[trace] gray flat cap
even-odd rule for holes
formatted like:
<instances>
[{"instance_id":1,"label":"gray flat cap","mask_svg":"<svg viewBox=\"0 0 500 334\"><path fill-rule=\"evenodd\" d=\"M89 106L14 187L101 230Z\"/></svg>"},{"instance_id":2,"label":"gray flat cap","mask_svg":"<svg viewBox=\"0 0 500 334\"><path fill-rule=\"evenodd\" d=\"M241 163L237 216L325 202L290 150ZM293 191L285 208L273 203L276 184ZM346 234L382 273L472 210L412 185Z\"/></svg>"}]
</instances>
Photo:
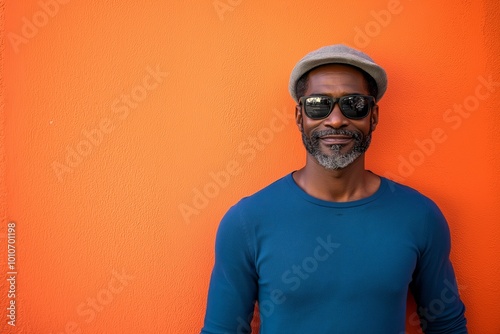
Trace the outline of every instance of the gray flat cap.
<instances>
[{"instance_id":1,"label":"gray flat cap","mask_svg":"<svg viewBox=\"0 0 500 334\"><path fill-rule=\"evenodd\" d=\"M302 58L295 66L291 74L289 84L289 91L294 100L298 103L298 98L295 91L297 82L302 75L312 69L319 66L329 64L346 64L354 66L361 69L369 74L374 79L377 84L378 91L378 95L375 97L377 101L383 96L387 88L387 78L385 70L374 62L368 55L360 51L341 44L326 46L311 52Z\"/></svg>"}]
</instances>

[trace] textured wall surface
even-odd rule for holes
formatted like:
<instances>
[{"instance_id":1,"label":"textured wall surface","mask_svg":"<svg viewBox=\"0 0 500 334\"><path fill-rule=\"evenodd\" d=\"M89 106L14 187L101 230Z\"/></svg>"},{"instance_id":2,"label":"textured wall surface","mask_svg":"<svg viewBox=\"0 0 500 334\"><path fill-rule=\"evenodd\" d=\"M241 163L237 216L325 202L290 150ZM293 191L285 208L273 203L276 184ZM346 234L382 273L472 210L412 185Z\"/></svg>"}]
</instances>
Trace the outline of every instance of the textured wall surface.
<instances>
[{"instance_id":1,"label":"textured wall surface","mask_svg":"<svg viewBox=\"0 0 500 334\"><path fill-rule=\"evenodd\" d=\"M306 52L324 45L342 42L367 52L388 71L389 89L380 103L380 122L367 155L368 169L414 187L435 200L448 219L452 236L452 256L471 333L499 334L500 256L498 125L500 121L499 1L491 0L443 2L406 0L334 1L281 1L218 0L196 1L134 1L0 0L0 18L2 27L0 99L0 332L5 333L197 333L202 325L213 256L214 235L220 219L231 204L304 164L305 153L293 120L294 104L287 91L288 77L294 65ZM414 318L415 306L409 301L407 333L418 333ZM8 242L16 247L8 262ZM7 323L11 314L15 314L15 327ZM7 310L13 300L16 310Z\"/></svg>"}]
</instances>

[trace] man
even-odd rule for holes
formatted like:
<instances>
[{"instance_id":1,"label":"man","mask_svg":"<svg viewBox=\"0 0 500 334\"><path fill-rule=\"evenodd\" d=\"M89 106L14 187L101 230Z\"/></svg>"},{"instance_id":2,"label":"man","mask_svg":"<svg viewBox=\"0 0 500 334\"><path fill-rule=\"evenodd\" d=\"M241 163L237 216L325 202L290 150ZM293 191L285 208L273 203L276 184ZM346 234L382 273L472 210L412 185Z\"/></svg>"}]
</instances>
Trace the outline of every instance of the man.
<instances>
[{"instance_id":1,"label":"man","mask_svg":"<svg viewBox=\"0 0 500 334\"><path fill-rule=\"evenodd\" d=\"M258 303L261 323L260 334L301 333L405 334L406 303L408 290L412 292L418 305L421 326L425 333L467 333L464 306L460 299L452 266L449 259L450 237L447 223L437 206L429 199L412 189L379 176L365 169L365 155L378 122L379 109L377 104L387 88L386 72L364 53L342 45L332 45L312 52L297 63L291 74L289 90L296 103L296 122L307 152L305 167L286 176L253 195L243 199L228 211L219 226L216 243L216 258L211 280L203 334L224 334L249 333L255 302Z\"/></svg>"}]
</instances>

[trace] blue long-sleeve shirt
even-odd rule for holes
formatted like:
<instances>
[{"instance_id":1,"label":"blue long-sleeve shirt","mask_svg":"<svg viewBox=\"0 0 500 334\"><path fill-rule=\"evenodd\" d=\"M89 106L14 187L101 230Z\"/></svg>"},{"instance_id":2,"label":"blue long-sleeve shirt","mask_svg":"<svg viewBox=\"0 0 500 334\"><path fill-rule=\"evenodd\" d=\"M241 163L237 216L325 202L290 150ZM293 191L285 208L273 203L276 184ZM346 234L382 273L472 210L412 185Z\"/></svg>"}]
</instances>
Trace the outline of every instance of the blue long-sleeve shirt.
<instances>
[{"instance_id":1,"label":"blue long-sleeve shirt","mask_svg":"<svg viewBox=\"0 0 500 334\"><path fill-rule=\"evenodd\" d=\"M416 299L424 333L467 333L464 306L460 299L452 265L449 259L450 237L447 222L438 208L432 201L415 190L382 177L379 189L370 197L350 202L329 202L312 197L302 190L289 174L253 195L243 199L227 212L220 224L216 240L216 257L210 285L203 334L232 334L249 333L255 301L259 304L261 326L259 334L302 333L404 334L408 288Z\"/></svg>"}]
</instances>

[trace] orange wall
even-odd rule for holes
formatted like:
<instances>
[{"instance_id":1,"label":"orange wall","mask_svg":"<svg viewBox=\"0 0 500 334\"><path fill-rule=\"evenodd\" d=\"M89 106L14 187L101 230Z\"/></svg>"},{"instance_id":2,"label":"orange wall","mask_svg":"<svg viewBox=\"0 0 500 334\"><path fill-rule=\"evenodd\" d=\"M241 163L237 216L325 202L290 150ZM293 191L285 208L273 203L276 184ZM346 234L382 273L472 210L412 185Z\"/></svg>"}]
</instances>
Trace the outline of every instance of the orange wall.
<instances>
[{"instance_id":1,"label":"orange wall","mask_svg":"<svg viewBox=\"0 0 500 334\"><path fill-rule=\"evenodd\" d=\"M294 104L286 89L291 68L305 53L323 45L342 42L364 50L386 68L389 78L389 90L380 103L380 122L367 158L369 169L418 188L437 202L449 220L453 244L452 257L467 310L471 333L500 334L499 306L500 256L498 125L500 121L499 1L493 0L443 2L406 0L336 1L254 1L239 0L175 1L126 1L0 0L3 30L0 93L0 219L0 332L15 333L197 333L202 325L208 284L213 260L214 235L221 217L231 204L304 164L305 153L293 120ZM8 224L15 221L15 298L6 298L9 289L7 260ZM11 299L16 301L16 327L7 324L6 309ZM417 333L410 308L408 333Z\"/></svg>"}]
</instances>

